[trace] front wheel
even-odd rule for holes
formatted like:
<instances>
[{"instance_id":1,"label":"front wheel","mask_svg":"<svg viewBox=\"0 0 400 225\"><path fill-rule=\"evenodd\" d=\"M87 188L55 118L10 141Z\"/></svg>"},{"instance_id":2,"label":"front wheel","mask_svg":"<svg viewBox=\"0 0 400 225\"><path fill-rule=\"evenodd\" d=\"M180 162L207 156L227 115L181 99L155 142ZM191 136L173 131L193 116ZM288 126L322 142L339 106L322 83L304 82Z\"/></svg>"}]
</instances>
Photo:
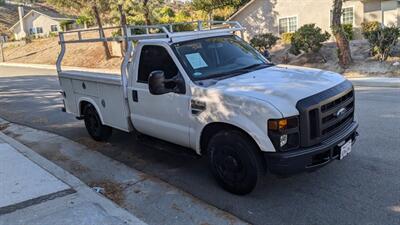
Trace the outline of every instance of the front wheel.
<instances>
[{"instance_id":1,"label":"front wheel","mask_svg":"<svg viewBox=\"0 0 400 225\"><path fill-rule=\"evenodd\" d=\"M226 190L234 194L243 195L250 193L256 186L258 181L259 181L265 170L261 156L258 150L258 146L245 134L239 131L221 131L212 137L208 146L208 158L211 169L219 184Z\"/></svg>"},{"instance_id":2,"label":"front wheel","mask_svg":"<svg viewBox=\"0 0 400 225\"><path fill-rule=\"evenodd\" d=\"M108 126L102 124L101 120L94 106L90 104L89 104L87 105L86 105L83 111L84 120L86 128L88 132L93 139L97 141L105 141L109 139L112 133L112 128Z\"/></svg>"}]
</instances>

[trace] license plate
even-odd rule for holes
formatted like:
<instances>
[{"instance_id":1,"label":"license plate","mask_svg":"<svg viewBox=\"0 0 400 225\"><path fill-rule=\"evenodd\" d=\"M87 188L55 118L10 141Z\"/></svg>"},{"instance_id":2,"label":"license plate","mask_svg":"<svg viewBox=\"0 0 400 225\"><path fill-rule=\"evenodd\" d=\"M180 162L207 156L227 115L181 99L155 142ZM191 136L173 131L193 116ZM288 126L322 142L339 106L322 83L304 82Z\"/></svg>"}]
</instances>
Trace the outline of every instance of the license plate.
<instances>
[{"instance_id":1,"label":"license plate","mask_svg":"<svg viewBox=\"0 0 400 225\"><path fill-rule=\"evenodd\" d=\"M345 143L345 144L340 147L341 151L340 152L340 160L341 160L351 152L352 148L352 140L349 140L349 141Z\"/></svg>"}]
</instances>

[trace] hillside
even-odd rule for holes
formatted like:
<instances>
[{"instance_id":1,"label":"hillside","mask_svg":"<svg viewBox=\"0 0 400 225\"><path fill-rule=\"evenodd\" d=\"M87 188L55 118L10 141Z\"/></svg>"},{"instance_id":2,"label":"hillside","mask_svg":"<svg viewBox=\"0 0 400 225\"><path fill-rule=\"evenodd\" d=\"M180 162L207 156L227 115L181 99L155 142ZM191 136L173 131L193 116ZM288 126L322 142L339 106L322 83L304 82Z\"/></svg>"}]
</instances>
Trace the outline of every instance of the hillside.
<instances>
[{"instance_id":1,"label":"hillside","mask_svg":"<svg viewBox=\"0 0 400 225\"><path fill-rule=\"evenodd\" d=\"M18 21L18 14L17 7L16 5L4 4L5 5L0 5L0 34L10 34L8 30L8 29Z\"/></svg>"},{"instance_id":2,"label":"hillside","mask_svg":"<svg viewBox=\"0 0 400 225\"><path fill-rule=\"evenodd\" d=\"M6 62L22 63L45 64L55 64L60 48L58 44L58 37L52 37L54 38L37 39L26 45L17 47L8 47L4 49L4 51ZM105 60L102 44L100 43L92 43L76 44L68 45L66 53L63 61L63 65L68 66L95 68L118 69L121 61L120 57L115 57L109 60Z\"/></svg>"}]
</instances>

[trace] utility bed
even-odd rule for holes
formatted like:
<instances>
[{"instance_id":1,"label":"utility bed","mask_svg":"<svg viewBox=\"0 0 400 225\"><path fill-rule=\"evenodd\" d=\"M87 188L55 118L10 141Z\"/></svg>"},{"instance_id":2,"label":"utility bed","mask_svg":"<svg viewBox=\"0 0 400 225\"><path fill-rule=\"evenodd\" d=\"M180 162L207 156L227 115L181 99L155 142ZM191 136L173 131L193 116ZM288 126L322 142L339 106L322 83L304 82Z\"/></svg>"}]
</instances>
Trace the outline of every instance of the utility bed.
<instances>
[{"instance_id":1,"label":"utility bed","mask_svg":"<svg viewBox=\"0 0 400 225\"><path fill-rule=\"evenodd\" d=\"M131 131L128 108L126 101L123 94L123 90L121 82L121 75L117 74L113 74L93 72L80 71L66 70L59 73L59 81L64 90L64 94L70 100L65 103L66 110L78 116L81 115L83 105L79 103L83 101L90 102L96 107L101 107L101 109L97 108L98 112L103 112L99 115L104 124L125 131Z\"/></svg>"}]
</instances>

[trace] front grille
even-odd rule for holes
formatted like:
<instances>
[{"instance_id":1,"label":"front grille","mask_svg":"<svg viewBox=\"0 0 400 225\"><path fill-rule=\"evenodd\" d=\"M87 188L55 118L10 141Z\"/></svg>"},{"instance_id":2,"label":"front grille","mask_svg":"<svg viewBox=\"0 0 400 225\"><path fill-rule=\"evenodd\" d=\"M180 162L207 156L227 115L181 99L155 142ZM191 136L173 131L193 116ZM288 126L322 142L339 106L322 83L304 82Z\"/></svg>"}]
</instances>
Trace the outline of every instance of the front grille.
<instances>
[{"instance_id":1,"label":"front grille","mask_svg":"<svg viewBox=\"0 0 400 225\"><path fill-rule=\"evenodd\" d=\"M345 82L325 91L301 100L297 103L297 107L300 113L300 124L301 146L308 147L317 144L338 132L349 124L354 120L354 92L352 84L348 81Z\"/></svg>"}]
</instances>

